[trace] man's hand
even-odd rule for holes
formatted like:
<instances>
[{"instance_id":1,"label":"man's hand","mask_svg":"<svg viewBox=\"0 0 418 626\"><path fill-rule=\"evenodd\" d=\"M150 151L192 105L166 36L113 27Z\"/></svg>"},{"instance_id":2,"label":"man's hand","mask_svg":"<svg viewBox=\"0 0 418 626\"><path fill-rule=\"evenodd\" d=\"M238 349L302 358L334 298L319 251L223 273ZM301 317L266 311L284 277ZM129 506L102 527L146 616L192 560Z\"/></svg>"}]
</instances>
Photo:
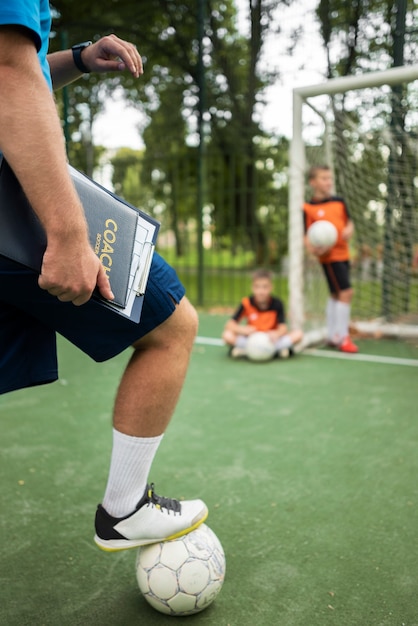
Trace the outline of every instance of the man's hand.
<instances>
[{"instance_id":1,"label":"man's hand","mask_svg":"<svg viewBox=\"0 0 418 626\"><path fill-rule=\"evenodd\" d=\"M92 72L102 72L121 71L128 70L134 77L138 78L143 72L142 59L134 45L119 38L113 34L102 38L95 43L85 48L82 52L82 60L86 67Z\"/></svg>"},{"instance_id":2,"label":"man's hand","mask_svg":"<svg viewBox=\"0 0 418 626\"><path fill-rule=\"evenodd\" d=\"M102 296L109 300L113 300L114 296L111 290L109 280L100 261L88 243L74 245L74 243L67 242L63 245L48 245L43 258L43 262L38 282L40 287L63 302L72 302L75 306L80 306L88 301L97 285Z\"/></svg>"}]
</instances>

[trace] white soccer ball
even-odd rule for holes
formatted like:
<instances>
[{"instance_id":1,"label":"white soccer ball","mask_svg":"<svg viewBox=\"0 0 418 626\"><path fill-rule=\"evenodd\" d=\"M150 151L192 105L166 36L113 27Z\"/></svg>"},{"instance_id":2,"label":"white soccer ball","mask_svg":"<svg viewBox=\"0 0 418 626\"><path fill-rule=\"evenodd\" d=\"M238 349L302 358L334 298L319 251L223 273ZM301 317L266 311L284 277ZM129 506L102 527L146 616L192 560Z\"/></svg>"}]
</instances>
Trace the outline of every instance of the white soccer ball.
<instances>
[{"instance_id":1,"label":"white soccer ball","mask_svg":"<svg viewBox=\"0 0 418 626\"><path fill-rule=\"evenodd\" d=\"M338 232L335 226L330 222L326 220L318 220L313 223L308 229L307 234L309 240L312 245L316 247L332 247L337 241L338 236Z\"/></svg>"},{"instance_id":2,"label":"white soccer ball","mask_svg":"<svg viewBox=\"0 0 418 626\"><path fill-rule=\"evenodd\" d=\"M162 613L174 616L187 616L201 611L212 603L220 591L224 581L226 565L224 550L219 540L213 531L207 525L202 524L195 530L177 539L145 546L139 549L136 561L136 573L139 588L145 598L151 606Z\"/></svg>"},{"instance_id":3,"label":"white soccer ball","mask_svg":"<svg viewBox=\"0 0 418 626\"><path fill-rule=\"evenodd\" d=\"M266 332L256 332L248 336L246 347L246 353L248 358L253 361L268 361L274 357L276 349Z\"/></svg>"}]
</instances>

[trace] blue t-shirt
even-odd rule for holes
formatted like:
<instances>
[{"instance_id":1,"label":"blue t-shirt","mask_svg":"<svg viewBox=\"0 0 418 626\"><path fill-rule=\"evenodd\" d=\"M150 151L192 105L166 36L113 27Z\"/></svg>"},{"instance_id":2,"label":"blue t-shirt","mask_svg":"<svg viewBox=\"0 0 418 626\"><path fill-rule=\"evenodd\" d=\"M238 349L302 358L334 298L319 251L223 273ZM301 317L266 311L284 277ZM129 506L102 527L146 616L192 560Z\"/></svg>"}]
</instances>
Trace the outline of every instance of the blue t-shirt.
<instances>
[{"instance_id":1,"label":"blue t-shirt","mask_svg":"<svg viewBox=\"0 0 418 626\"><path fill-rule=\"evenodd\" d=\"M52 88L50 69L46 57L48 51L49 37L51 25L51 15L50 11L49 0L0 0L0 25L18 25L27 29L35 44L44 76L50 88Z\"/></svg>"}]
</instances>

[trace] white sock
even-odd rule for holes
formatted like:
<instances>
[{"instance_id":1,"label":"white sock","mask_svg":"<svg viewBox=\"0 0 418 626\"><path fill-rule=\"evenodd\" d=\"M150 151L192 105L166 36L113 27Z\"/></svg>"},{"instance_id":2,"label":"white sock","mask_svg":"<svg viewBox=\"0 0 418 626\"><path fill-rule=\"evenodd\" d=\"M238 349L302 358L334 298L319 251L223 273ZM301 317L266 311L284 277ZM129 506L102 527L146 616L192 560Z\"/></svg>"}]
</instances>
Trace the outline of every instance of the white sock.
<instances>
[{"instance_id":1,"label":"white sock","mask_svg":"<svg viewBox=\"0 0 418 626\"><path fill-rule=\"evenodd\" d=\"M238 335L236 339L235 347L236 345L236 347L244 349L246 347L248 339L248 337L243 335Z\"/></svg>"},{"instance_id":2,"label":"white sock","mask_svg":"<svg viewBox=\"0 0 418 626\"><path fill-rule=\"evenodd\" d=\"M327 302L326 309L326 314L327 336L327 340L331 342L336 342L336 337L335 339L336 331L336 308L335 306L337 302L334 298L329 298Z\"/></svg>"},{"instance_id":3,"label":"white sock","mask_svg":"<svg viewBox=\"0 0 418 626\"><path fill-rule=\"evenodd\" d=\"M290 348L292 347L292 342L289 335L284 335L277 340L275 344L275 348L278 352L279 351L283 349Z\"/></svg>"},{"instance_id":4,"label":"white sock","mask_svg":"<svg viewBox=\"0 0 418 626\"><path fill-rule=\"evenodd\" d=\"M344 338L348 336L349 332L349 326L351 307L349 304L340 301L336 301L335 311L336 317L336 330L337 342L340 343Z\"/></svg>"},{"instance_id":5,"label":"white sock","mask_svg":"<svg viewBox=\"0 0 418 626\"><path fill-rule=\"evenodd\" d=\"M113 429L113 444L108 481L102 505L109 514L114 517L122 517L131 513L144 493L152 463L163 436L144 438L130 436Z\"/></svg>"}]
</instances>

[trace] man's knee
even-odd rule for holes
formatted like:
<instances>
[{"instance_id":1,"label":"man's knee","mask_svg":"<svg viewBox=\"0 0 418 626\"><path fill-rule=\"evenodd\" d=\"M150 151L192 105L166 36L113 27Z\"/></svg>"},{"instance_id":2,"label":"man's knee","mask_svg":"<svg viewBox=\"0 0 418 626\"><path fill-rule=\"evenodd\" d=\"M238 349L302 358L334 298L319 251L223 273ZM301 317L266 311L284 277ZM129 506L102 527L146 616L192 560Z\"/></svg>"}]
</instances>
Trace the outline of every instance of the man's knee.
<instances>
[{"instance_id":1,"label":"man's knee","mask_svg":"<svg viewBox=\"0 0 418 626\"><path fill-rule=\"evenodd\" d=\"M133 345L134 348L145 349L152 346L166 348L176 346L186 347L190 351L197 333L198 323L198 316L196 311L187 298L183 297L181 301L176 306L172 314L161 324L154 329Z\"/></svg>"},{"instance_id":2,"label":"man's knee","mask_svg":"<svg viewBox=\"0 0 418 626\"><path fill-rule=\"evenodd\" d=\"M177 306L172 316L175 316L174 321L175 325L180 328L182 336L187 335L194 341L198 328L198 315L196 310L187 298L184 296Z\"/></svg>"}]
</instances>

